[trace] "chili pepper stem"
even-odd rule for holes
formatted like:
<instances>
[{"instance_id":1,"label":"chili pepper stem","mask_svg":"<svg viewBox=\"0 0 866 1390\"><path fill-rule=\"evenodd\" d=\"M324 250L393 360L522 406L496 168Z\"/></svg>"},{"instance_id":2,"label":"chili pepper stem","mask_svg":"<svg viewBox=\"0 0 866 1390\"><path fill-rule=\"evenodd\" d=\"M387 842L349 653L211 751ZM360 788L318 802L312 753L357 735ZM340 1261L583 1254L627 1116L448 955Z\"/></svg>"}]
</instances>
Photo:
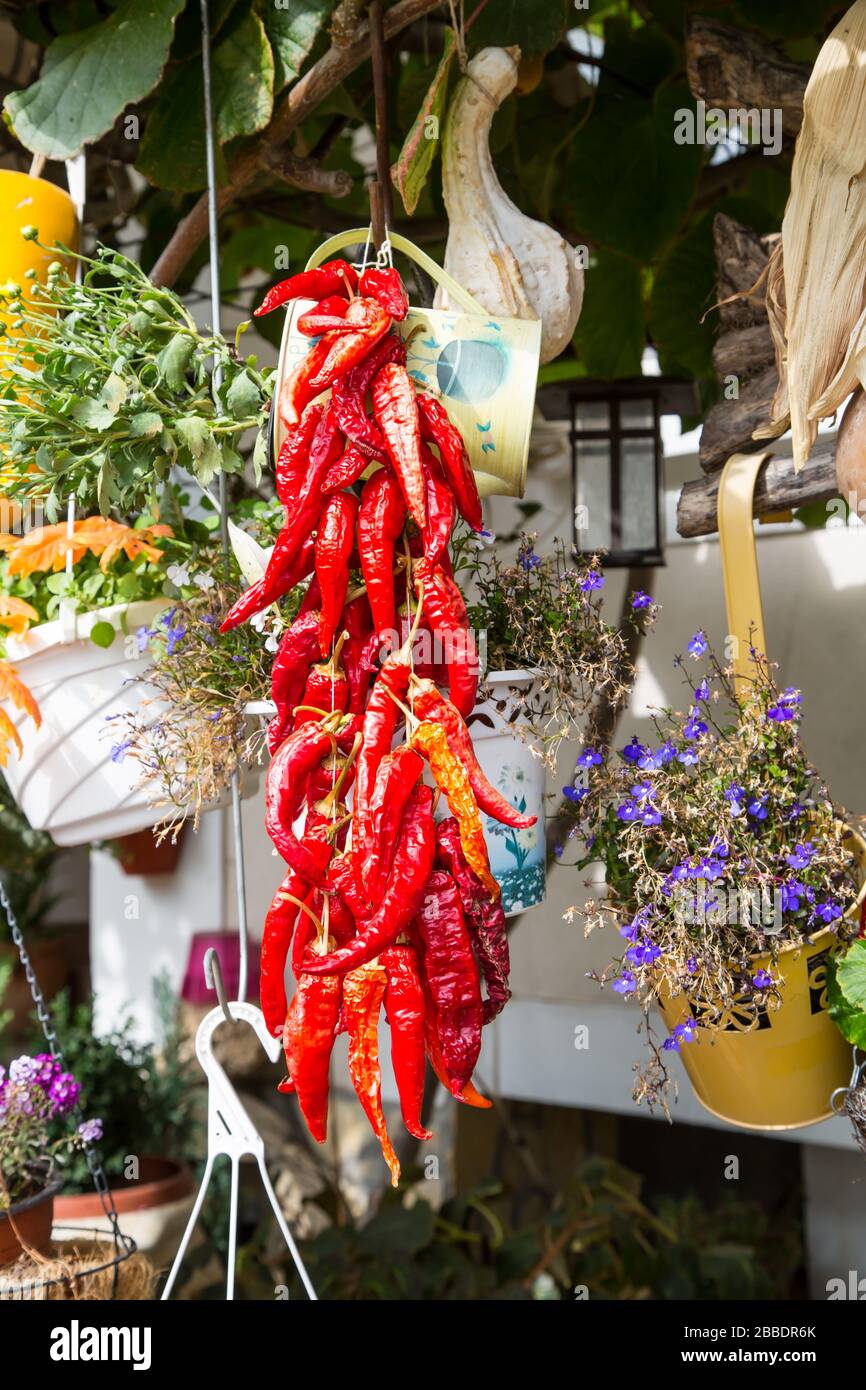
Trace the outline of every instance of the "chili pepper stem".
<instances>
[{"instance_id":1,"label":"chili pepper stem","mask_svg":"<svg viewBox=\"0 0 866 1390\"><path fill-rule=\"evenodd\" d=\"M321 804L323 814L329 815L339 799L339 793L363 743L363 737L359 732L355 737L352 749L346 757L341 770L332 789L323 800Z\"/></svg>"},{"instance_id":2,"label":"chili pepper stem","mask_svg":"<svg viewBox=\"0 0 866 1390\"><path fill-rule=\"evenodd\" d=\"M409 724L413 727L417 726L420 722L406 704L389 689L386 686L385 692L389 697L400 709Z\"/></svg>"},{"instance_id":3,"label":"chili pepper stem","mask_svg":"<svg viewBox=\"0 0 866 1390\"><path fill-rule=\"evenodd\" d=\"M316 928L317 934L320 938L324 929L322 921L318 917L307 904L292 894L286 892L281 895L284 901L290 902L305 913L312 921Z\"/></svg>"}]
</instances>

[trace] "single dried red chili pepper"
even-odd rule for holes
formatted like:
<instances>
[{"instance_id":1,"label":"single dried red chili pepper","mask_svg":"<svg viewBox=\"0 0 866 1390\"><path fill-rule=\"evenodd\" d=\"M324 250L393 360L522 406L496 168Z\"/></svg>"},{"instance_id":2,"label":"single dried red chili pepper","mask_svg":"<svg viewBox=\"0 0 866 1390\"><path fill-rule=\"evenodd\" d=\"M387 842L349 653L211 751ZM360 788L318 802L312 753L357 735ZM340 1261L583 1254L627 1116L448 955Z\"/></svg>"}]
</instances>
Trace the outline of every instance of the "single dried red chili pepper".
<instances>
[{"instance_id":1,"label":"single dried red chili pepper","mask_svg":"<svg viewBox=\"0 0 866 1390\"><path fill-rule=\"evenodd\" d=\"M323 413L322 404L313 403L306 407L296 426L288 432L279 452L275 469L275 482L277 494L283 506L289 508L295 505L302 481L308 466L308 455Z\"/></svg>"},{"instance_id":2,"label":"single dried red chili pepper","mask_svg":"<svg viewBox=\"0 0 866 1390\"><path fill-rule=\"evenodd\" d=\"M435 782L446 796L452 813L458 821L464 855L473 871L485 886L492 898L500 895L499 885L490 872L489 859L479 811L465 768L449 746L445 730L441 725L424 719L412 732L411 743L422 751L427 759Z\"/></svg>"},{"instance_id":3,"label":"single dried red chili pepper","mask_svg":"<svg viewBox=\"0 0 866 1390\"><path fill-rule=\"evenodd\" d=\"M268 770L266 786L266 830L277 850L291 867L310 884L323 886L325 875L314 854L295 835L292 825L297 813L298 801L310 772L330 752L333 745L332 735L318 724L306 724L283 741L273 758Z\"/></svg>"},{"instance_id":4,"label":"single dried red chili pepper","mask_svg":"<svg viewBox=\"0 0 866 1390\"><path fill-rule=\"evenodd\" d=\"M343 260L337 259L314 269L298 273L272 287L265 296L261 304L254 312L255 318L264 315L297 298L310 298L319 300L329 295L340 295L346 297L357 289L358 277L353 267Z\"/></svg>"},{"instance_id":5,"label":"single dried red chili pepper","mask_svg":"<svg viewBox=\"0 0 866 1390\"><path fill-rule=\"evenodd\" d=\"M408 508L423 534L427 521L426 485L421 452L421 439L418 412L415 402L415 387L405 367L391 362L379 370L372 384L374 416L384 436L389 457L404 494Z\"/></svg>"},{"instance_id":6,"label":"single dried red chili pepper","mask_svg":"<svg viewBox=\"0 0 866 1390\"><path fill-rule=\"evenodd\" d=\"M349 851L334 858L330 863L327 882L329 890L338 891L348 905L356 921L360 923L370 915L370 902L365 892L358 887L358 877L355 870L353 851Z\"/></svg>"},{"instance_id":7,"label":"single dried red chili pepper","mask_svg":"<svg viewBox=\"0 0 866 1390\"><path fill-rule=\"evenodd\" d=\"M391 1173L391 1184L397 1187L400 1175L400 1165L389 1138L381 1101L381 1074L378 1049L378 1020L387 983L386 973L381 965L369 963L348 973L343 979L343 1000L342 1017L349 1039L348 1058L350 1076L355 1090L381 1147L383 1155Z\"/></svg>"},{"instance_id":8,"label":"single dried red chili pepper","mask_svg":"<svg viewBox=\"0 0 866 1390\"><path fill-rule=\"evenodd\" d=\"M431 680L418 680L413 683L413 711L422 719L429 719L445 728L449 746L466 770L471 788L480 810L502 823L517 829L526 829L536 824L537 817L525 815L513 808L510 804L487 779L477 760L469 730L459 712L449 699L443 696Z\"/></svg>"},{"instance_id":9,"label":"single dried red chili pepper","mask_svg":"<svg viewBox=\"0 0 866 1390\"><path fill-rule=\"evenodd\" d=\"M272 601L271 594L279 584L281 575L292 562L305 540L315 528L321 514L322 504L321 484L330 467L342 453L343 437L336 424L329 404L323 408L310 447L307 471L291 512L276 541L264 578L263 590L267 602Z\"/></svg>"},{"instance_id":10,"label":"single dried red chili pepper","mask_svg":"<svg viewBox=\"0 0 866 1390\"><path fill-rule=\"evenodd\" d=\"M323 657L327 655L334 637L345 602L349 580L349 558L354 546L355 525L358 514L358 499L353 493L339 492L329 497L322 512L316 534L316 573L322 595L322 604L320 618L320 648Z\"/></svg>"},{"instance_id":11,"label":"single dried red chili pepper","mask_svg":"<svg viewBox=\"0 0 866 1390\"><path fill-rule=\"evenodd\" d=\"M432 1068L439 1081L456 1100L475 1108L491 1108L492 1102L479 1093L470 1080L462 1087L449 1074L438 1037L438 1025L436 1005L423 969L423 940L416 920L410 926L408 934L417 951L424 1002L424 1018L425 1048Z\"/></svg>"},{"instance_id":12,"label":"single dried red chili pepper","mask_svg":"<svg viewBox=\"0 0 866 1390\"><path fill-rule=\"evenodd\" d=\"M417 394L417 408L419 413L421 434L425 441L436 445L445 475L453 493L461 515L475 531L481 531L483 524L480 496L463 439L452 423L440 402L424 391Z\"/></svg>"},{"instance_id":13,"label":"single dried red chili pepper","mask_svg":"<svg viewBox=\"0 0 866 1390\"><path fill-rule=\"evenodd\" d=\"M274 1036L279 1036L285 1024L287 1008L285 985L285 969L293 932L301 909L297 903L305 900L310 891L307 881L293 869L289 869L273 900L265 920L260 952L260 1001L267 1029ZM327 838L327 826L313 827L305 837L307 847L324 871L328 866L333 852Z\"/></svg>"},{"instance_id":14,"label":"single dried red chili pepper","mask_svg":"<svg viewBox=\"0 0 866 1390\"><path fill-rule=\"evenodd\" d=\"M480 667L473 634L461 617L441 566L433 567L423 558L413 563L413 578L417 596L422 605L423 617L433 634L440 649L436 664L447 667L450 699L464 718L470 714L475 705Z\"/></svg>"},{"instance_id":15,"label":"single dried red chili pepper","mask_svg":"<svg viewBox=\"0 0 866 1390\"><path fill-rule=\"evenodd\" d=\"M500 1013L512 995L509 982L510 958L505 914L500 899L491 904L487 891L466 862L462 849L459 826L452 816L437 824L437 864L449 872L457 885L464 911L465 919L487 988L487 996L483 1008L483 1024L487 1024Z\"/></svg>"},{"instance_id":16,"label":"single dried red chili pepper","mask_svg":"<svg viewBox=\"0 0 866 1390\"><path fill-rule=\"evenodd\" d=\"M303 1114L311 1134L320 1144L326 1139L330 1059L340 1018L342 991L340 978L333 976L312 976L302 972L298 979L296 992L288 1008L283 1039L288 1070Z\"/></svg>"},{"instance_id":17,"label":"single dried red chili pepper","mask_svg":"<svg viewBox=\"0 0 866 1390\"><path fill-rule=\"evenodd\" d=\"M429 878L423 903L417 918L417 927L423 942L423 970L436 1006L437 1032L448 1073L462 1090L471 1078L480 1052L483 1010L478 973L457 887L449 873L435 869Z\"/></svg>"},{"instance_id":18,"label":"single dried red chili pepper","mask_svg":"<svg viewBox=\"0 0 866 1390\"><path fill-rule=\"evenodd\" d=\"M432 567L438 564L449 543L454 524L456 511L454 496L449 486L442 480L435 460L429 450L423 449L422 457L424 465L428 519L423 538L425 558Z\"/></svg>"},{"instance_id":19,"label":"single dried red chili pepper","mask_svg":"<svg viewBox=\"0 0 866 1390\"><path fill-rule=\"evenodd\" d=\"M406 928L419 909L432 866L435 843L435 829L432 813L433 790L422 784L414 789L407 806L394 858L390 880L381 903L374 913L361 923L358 935L344 947L312 960L305 961L305 967L313 973L332 971L343 973L371 960L395 940Z\"/></svg>"},{"instance_id":20,"label":"single dried red chili pepper","mask_svg":"<svg viewBox=\"0 0 866 1390\"><path fill-rule=\"evenodd\" d=\"M274 603L299 584L313 571L315 542L312 536L308 536L302 543L295 557L282 574L277 584L271 588L272 597L268 600L262 597L267 593L264 578L253 583L235 602L229 610L220 627L220 632L228 632L259 612L270 603Z\"/></svg>"},{"instance_id":21,"label":"single dried red chili pepper","mask_svg":"<svg viewBox=\"0 0 866 1390\"><path fill-rule=\"evenodd\" d=\"M276 706L276 712L268 727L268 744L272 754L292 725L294 708L300 701L310 665L319 653L319 614L313 608L300 612L292 625L283 636L274 659L271 674L272 697Z\"/></svg>"},{"instance_id":22,"label":"single dried red chili pepper","mask_svg":"<svg viewBox=\"0 0 866 1390\"><path fill-rule=\"evenodd\" d=\"M369 812L369 804L381 760L390 749L400 715L399 709L391 695L403 699L406 695L411 669L407 658L401 653L397 653L383 664L368 699L364 717L362 746L357 760L353 807L353 838L360 844L366 835L365 823Z\"/></svg>"},{"instance_id":23,"label":"single dried red chili pepper","mask_svg":"<svg viewBox=\"0 0 866 1390\"><path fill-rule=\"evenodd\" d=\"M368 601L365 592L349 602L344 609L340 621L340 627L349 634L343 650L343 660L348 686L347 710L354 714L363 714L371 676L374 669L373 653L368 652L368 643L372 630L372 623Z\"/></svg>"},{"instance_id":24,"label":"single dried red chili pepper","mask_svg":"<svg viewBox=\"0 0 866 1390\"><path fill-rule=\"evenodd\" d=\"M329 471L322 484L322 493L327 494L349 486L356 482L370 465L370 458L354 445L349 443L344 454ZM344 423L338 418L339 427L346 433Z\"/></svg>"},{"instance_id":25,"label":"single dried red chili pepper","mask_svg":"<svg viewBox=\"0 0 866 1390\"><path fill-rule=\"evenodd\" d=\"M406 517L405 501L400 486L391 469L379 469L364 485L358 516L358 552L375 631L380 635L393 629L395 621L393 569L395 544L403 529Z\"/></svg>"},{"instance_id":26,"label":"single dried red chili pepper","mask_svg":"<svg viewBox=\"0 0 866 1390\"><path fill-rule=\"evenodd\" d=\"M321 393L321 389L313 385L313 380L327 357L336 335L327 334L312 345L281 384L276 404L279 418L287 429L293 429L301 419L304 411Z\"/></svg>"},{"instance_id":27,"label":"single dried red chili pepper","mask_svg":"<svg viewBox=\"0 0 866 1390\"><path fill-rule=\"evenodd\" d=\"M322 341L329 341L328 353L310 384L318 392L328 389L342 376L356 366L366 354L388 331L391 325L390 316L372 299L354 298L349 305L339 333L326 335Z\"/></svg>"},{"instance_id":28,"label":"single dried red chili pepper","mask_svg":"<svg viewBox=\"0 0 866 1390\"><path fill-rule=\"evenodd\" d=\"M427 1141L433 1134L424 1127L421 1120L425 1078L424 997L416 952L412 946L398 944L387 948L380 957L387 979L384 1000L384 1008L391 1032L391 1057L405 1128L416 1138Z\"/></svg>"},{"instance_id":29,"label":"single dried red chili pepper","mask_svg":"<svg viewBox=\"0 0 866 1390\"><path fill-rule=\"evenodd\" d=\"M360 294L375 299L388 313L393 320L401 321L406 318L409 307L408 295L399 274L395 269L387 267L382 269L371 267L360 274L358 289Z\"/></svg>"},{"instance_id":30,"label":"single dried red chili pepper","mask_svg":"<svg viewBox=\"0 0 866 1390\"><path fill-rule=\"evenodd\" d=\"M348 306L347 299L338 295L330 295L321 300L297 318L297 329L306 336L314 337L331 330L339 331L346 314Z\"/></svg>"},{"instance_id":31,"label":"single dried red chili pepper","mask_svg":"<svg viewBox=\"0 0 866 1390\"><path fill-rule=\"evenodd\" d=\"M373 907L378 906L385 888L407 803L424 770L424 759L406 744L385 755L378 769L364 829L369 837L356 848L357 860L363 867L363 878Z\"/></svg>"},{"instance_id":32,"label":"single dried red chili pepper","mask_svg":"<svg viewBox=\"0 0 866 1390\"><path fill-rule=\"evenodd\" d=\"M376 424L367 414L365 400L371 381L382 366L392 362L405 364L406 357L405 344L395 334L386 334L370 349L353 369L335 381L332 391L332 401L338 424L349 440L353 442L358 452L367 460L386 457L384 438ZM362 470L346 482L354 481ZM329 475L326 484L334 486Z\"/></svg>"},{"instance_id":33,"label":"single dried red chili pepper","mask_svg":"<svg viewBox=\"0 0 866 1390\"><path fill-rule=\"evenodd\" d=\"M349 692L347 677L341 665L341 643L340 639L331 657L327 662L315 664L310 671L299 703L301 707L295 717L293 729L317 719L316 710L327 713L346 710Z\"/></svg>"}]
</instances>

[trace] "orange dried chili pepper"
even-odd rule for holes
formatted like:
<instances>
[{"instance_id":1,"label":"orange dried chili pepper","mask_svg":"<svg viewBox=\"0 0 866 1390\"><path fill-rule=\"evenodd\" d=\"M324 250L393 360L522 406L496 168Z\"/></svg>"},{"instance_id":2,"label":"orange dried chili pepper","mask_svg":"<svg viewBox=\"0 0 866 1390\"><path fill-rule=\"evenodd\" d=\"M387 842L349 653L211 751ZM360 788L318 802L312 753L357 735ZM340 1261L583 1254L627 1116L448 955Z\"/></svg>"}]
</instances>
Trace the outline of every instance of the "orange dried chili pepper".
<instances>
[{"instance_id":1,"label":"orange dried chili pepper","mask_svg":"<svg viewBox=\"0 0 866 1390\"><path fill-rule=\"evenodd\" d=\"M418 747L427 759L435 782L447 797L450 809L460 828L461 845L468 865L488 890L492 899L500 895L499 885L491 873L478 805L471 787L467 771L450 747L445 729L439 724L425 720L418 724L411 737L412 745Z\"/></svg>"},{"instance_id":2,"label":"orange dried chili pepper","mask_svg":"<svg viewBox=\"0 0 866 1390\"><path fill-rule=\"evenodd\" d=\"M400 1165L388 1135L381 1100L381 1072L378 1049L378 1021L387 983L386 970L378 963L370 962L346 974L343 980L343 1001L342 1016L348 1034L349 1046L348 1058L350 1076L355 1090L381 1146L383 1155L391 1173L391 1184L397 1187L400 1175Z\"/></svg>"}]
</instances>

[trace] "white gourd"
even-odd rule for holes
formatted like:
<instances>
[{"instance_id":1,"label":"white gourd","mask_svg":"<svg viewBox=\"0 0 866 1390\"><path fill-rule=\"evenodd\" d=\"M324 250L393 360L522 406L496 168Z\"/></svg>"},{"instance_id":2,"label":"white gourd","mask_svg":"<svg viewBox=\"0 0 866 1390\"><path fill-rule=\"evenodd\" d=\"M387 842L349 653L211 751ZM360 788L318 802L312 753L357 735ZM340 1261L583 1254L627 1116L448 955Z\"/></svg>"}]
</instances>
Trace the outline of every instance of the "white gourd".
<instances>
[{"instance_id":1,"label":"white gourd","mask_svg":"<svg viewBox=\"0 0 866 1390\"><path fill-rule=\"evenodd\" d=\"M521 213L502 188L494 170L489 147L490 128L495 112L517 83L520 49L491 47L481 50L468 64L451 100L443 138L443 195L450 222L444 268L476 298L490 315L542 320L541 362L549 362L569 344L582 309L583 273L575 250L552 228ZM437 291L436 307L448 308L447 290Z\"/></svg>"}]
</instances>

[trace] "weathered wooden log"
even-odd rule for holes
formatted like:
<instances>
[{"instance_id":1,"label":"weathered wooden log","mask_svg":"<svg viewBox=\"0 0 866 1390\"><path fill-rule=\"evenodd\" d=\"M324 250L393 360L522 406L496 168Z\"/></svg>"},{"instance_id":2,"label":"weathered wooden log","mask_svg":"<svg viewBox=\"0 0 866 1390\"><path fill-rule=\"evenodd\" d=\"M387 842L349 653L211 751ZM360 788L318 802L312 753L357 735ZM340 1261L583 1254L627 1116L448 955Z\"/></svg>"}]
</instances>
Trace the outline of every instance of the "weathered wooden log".
<instances>
[{"instance_id":1,"label":"weathered wooden log","mask_svg":"<svg viewBox=\"0 0 866 1390\"><path fill-rule=\"evenodd\" d=\"M767 447L767 440L756 441L753 437L754 431L767 423L770 415L770 408L778 383L778 376L774 362L739 388L739 395L735 398L720 400L709 410L704 420L699 447L699 462L705 473L714 473L734 452L754 452Z\"/></svg>"},{"instance_id":2,"label":"weathered wooden log","mask_svg":"<svg viewBox=\"0 0 866 1390\"><path fill-rule=\"evenodd\" d=\"M818 441L805 467L795 474L789 441L779 446L787 452L769 459L760 470L756 483L753 514L757 517L766 516L816 502L828 501L838 495L835 465L835 440ZM687 483L680 494L677 512L677 532L684 537L697 537L711 534L718 530L717 501L720 475L718 471L710 477Z\"/></svg>"},{"instance_id":3,"label":"weathered wooden log","mask_svg":"<svg viewBox=\"0 0 866 1390\"><path fill-rule=\"evenodd\" d=\"M694 95L712 107L724 110L747 108L780 109L783 135L788 139L795 138L802 124L804 91L810 74L810 66L794 63L785 58L778 48L762 36L699 14L688 17L686 29L687 80Z\"/></svg>"},{"instance_id":4,"label":"weathered wooden log","mask_svg":"<svg viewBox=\"0 0 866 1390\"><path fill-rule=\"evenodd\" d=\"M774 347L769 324L765 316L764 322L736 331L723 332L716 340L713 349L713 366L718 379L723 386L728 378L735 377L741 384L752 379L769 366L774 366L775 360Z\"/></svg>"}]
</instances>

